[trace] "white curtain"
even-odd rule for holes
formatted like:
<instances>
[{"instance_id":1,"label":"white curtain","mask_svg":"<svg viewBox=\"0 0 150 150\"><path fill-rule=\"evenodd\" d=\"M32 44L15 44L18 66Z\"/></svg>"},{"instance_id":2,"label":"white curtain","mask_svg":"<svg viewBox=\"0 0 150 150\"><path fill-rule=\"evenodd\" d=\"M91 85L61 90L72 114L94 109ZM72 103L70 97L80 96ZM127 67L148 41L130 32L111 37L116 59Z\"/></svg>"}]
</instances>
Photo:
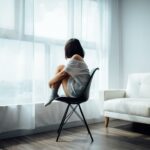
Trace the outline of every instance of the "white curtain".
<instances>
[{"instance_id":1,"label":"white curtain","mask_svg":"<svg viewBox=\"0 0 150 150\"><path fill-rule=\"evenodd\" d=\"M65 63L64 52L64 43L70 38L74 37L80 39L86 54L85 59L90 69L99 66L100 70L96 75L93 81L90 95L90 99L87 103L83 105L86 116L89 119L102 120L101 111L102 102L99 99L99 89L108 87L108 80L110 48L110 25L111 21L110 16L110 8L111 0L51 0L0 0L0 67L1 71L0 76L0 121L2 122L0 125L0 132L18 129L35 129L33 128L59 123L63 111L66 106L59 103L53 103L52 106L46 108L42 105L48 98L49 94L48 81L53 75L57 65ZM61 89L59 93L63 93ZM77 119L74 117L72 121ZM51 118L48 121L47 118Z\"/></svg>"},{"instance_id":2,"label":"white curtain","mask_svg":"<svg viewBox=\"0 0 150 150\"><path fill-rule=\"evenodd\" d=\"M118 88L120 79L119 80L120 70L119 66L120 62L120 46L121 42L120 33L121 35L120 29L121 31L119 24L120 26L119 5L119 0L99 0L100 20L99 42L97 42L100 50L100 64L101 68L100 81L102 84L101 88L103 89L114 88Z\"/></svg>"},{"instance_id":3,"label":"white curtain","mask_svg":"<svg viewBox=\"0 0 150 150\"><path fill-rule=\"evenodd\" d=\"M3 132L19 129L30 129L34 128L35 124L34 115L34 105L31 105L35 98L34 94L35 88L34 90L34 85L36 77L35 72L36 70L35 63L38 58L37 57L38 54L35 55L33 32L34 22L30 22L31 28L31 37L26 37L25 30L25 25L28 23L25 21L26 15L24 10L26 9L25 4L23 0L0 0L0 73L0 123L0 133ZM33 21L33 10L29 12L28 17ZM33 2L29 2L32 4L33 6Z\"/></svg>"}]
</instances>

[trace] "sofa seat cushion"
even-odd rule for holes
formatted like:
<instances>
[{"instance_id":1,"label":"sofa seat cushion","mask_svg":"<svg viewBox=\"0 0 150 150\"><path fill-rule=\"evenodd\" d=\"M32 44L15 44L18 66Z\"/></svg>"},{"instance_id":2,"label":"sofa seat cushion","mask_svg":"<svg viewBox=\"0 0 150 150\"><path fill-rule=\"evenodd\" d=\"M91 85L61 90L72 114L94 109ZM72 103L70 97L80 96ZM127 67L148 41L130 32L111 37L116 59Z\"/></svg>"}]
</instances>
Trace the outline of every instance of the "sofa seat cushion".
<instances>
[{"instance_id":1,"label":"sofa seat cushion","mask_svg":"<svg viewBox=\"0 0 150 150\"><path fill-rule=\"evenodd\" d=\"M150 99L148 98L117 98L119 99L114 99L108 100L104 102L104 111L109 111L119 113L129 114L134 115L148 117L150 116Z\"/></svg>"}]
</instances>

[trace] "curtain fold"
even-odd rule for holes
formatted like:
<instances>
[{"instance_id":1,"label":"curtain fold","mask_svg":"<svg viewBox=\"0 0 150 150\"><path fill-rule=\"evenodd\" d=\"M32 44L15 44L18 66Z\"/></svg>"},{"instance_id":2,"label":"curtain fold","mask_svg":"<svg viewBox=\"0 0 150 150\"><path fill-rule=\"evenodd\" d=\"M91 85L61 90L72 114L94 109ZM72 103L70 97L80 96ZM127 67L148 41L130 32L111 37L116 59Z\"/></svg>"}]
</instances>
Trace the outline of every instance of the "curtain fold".
<instances>
[{"instance_id":1,"label":"curtain fold","mask_svg":"<svg viewBox=\"0 0 150 150\"><path fill-rule=\"evenodd\" d=\"M119 86L119 73L120 55L120 41L121 43L120 34L120 28L119 23L120 25L119 14L119 0L99 0L100 21L99 36L99 42L97 42L100 50L99 53L100 64L101 68L100 81L102 84L101 88L103 89L112 88L118 88Z\"/></svg>"},{"instance_id":2,"label":"curtain fold","mask_svg":"<svg viewBox=\"0 0 150 150\"><path fill-rule=\"evenodd\" d=\"M33 129L35 126L35 106L31 104L34 102L34 93L35 69L35 63L34 63L37 58L35 58L34 39L34 30L33 9L28 10L28 19L31 19L30 26L30 30L31 34L30 38L25 37L24 26L29 23L25 21L25 12L26 6L23 0L18 1L14 0L9 1L2 0L0 3L0 20L1 24L0 25L0 72L1 70L0 77L0 123L1 121L0 128L0 133L14 130L23 129ZM33 7L33 1L30 1L30 7L34 8Z\"/></svg>"}]
</instances>

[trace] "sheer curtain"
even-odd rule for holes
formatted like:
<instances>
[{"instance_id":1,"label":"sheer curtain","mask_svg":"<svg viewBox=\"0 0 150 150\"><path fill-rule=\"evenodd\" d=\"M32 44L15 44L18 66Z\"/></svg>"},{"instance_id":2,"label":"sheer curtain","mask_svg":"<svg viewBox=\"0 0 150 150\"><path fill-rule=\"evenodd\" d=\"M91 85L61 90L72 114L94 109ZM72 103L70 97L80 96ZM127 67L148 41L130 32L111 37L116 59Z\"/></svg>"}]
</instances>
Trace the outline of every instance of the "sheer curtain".
<instances>
[{"instance_id":1,"label":"sheer curtain","mask_svg":"<svg viewBox=\"0 0 150 150\"><path fill-rule=\"evenodd\" d=\"M1 132L17 129L33 129L37 127L53 124L58 124L61 117L61 114L65 107L60 104L52 104L54 108L44 108L43 104L47 99L49 95L48 81L53 75L57 65L65 63L64 52L64 45L67 40L74 37L80 39L86 54L85 59L90 69L96 67L100 67L100 71L96 75L92 84L90 99L87 104L83 105L87 118L92 119L101 120L101 107L102 103L99 99L99 89L108 86L108 68L109 48L107 44L109 37L109 9L104 0L43 0L0 0L0 67L1 71L0 78L0 119L2 123L0 127ZM48 121L46 118L52 118ZM61 89L59 93L63 93Z\"/></svg>"},{"instance_id":2,"label":"sheer curtain","mask_svg":"<svg viewBox=\"0 0 150 150\"><path fill-rule=\"evenodd\" d=\"M120 26L119 5L119 0L99 0L98 3L99 1L100 20L99 37L99 41L97 42L99 47L100 52L99 50L100 55L99 55L101 70L100 79L101 87L102 89L113 88L118 88L119 86L119 75L120 71L119 67L120 61L120 50L121 38L120 34L121 34L120 30Z\"/></svg>"},{"instance_id":3,"label":"sheer curtain","mask_svg":"<svg viewBox=\"0 0 150 150\"><path fill-rule=\"evenodd\" d=\"M34 84L35 76L34 78L35 72L34 65L37 58L35 54L33 33L34 21L31 22L31 26L32 36L29 38L26 37L24 27L27 22L25 22L25 13L24 9L26 8L24 4L25 4L23 0L0 0L0 71L1 69L0 78L0 123L1 121L0 128L0 133L2 132L14 130L19 129L30 129L34 128L35 120L33 119L34 113L34 105L31 105L31 102L34 101ZM33 10L30 12L28 17L33 21Z\"/></svg>"}]
</instances>

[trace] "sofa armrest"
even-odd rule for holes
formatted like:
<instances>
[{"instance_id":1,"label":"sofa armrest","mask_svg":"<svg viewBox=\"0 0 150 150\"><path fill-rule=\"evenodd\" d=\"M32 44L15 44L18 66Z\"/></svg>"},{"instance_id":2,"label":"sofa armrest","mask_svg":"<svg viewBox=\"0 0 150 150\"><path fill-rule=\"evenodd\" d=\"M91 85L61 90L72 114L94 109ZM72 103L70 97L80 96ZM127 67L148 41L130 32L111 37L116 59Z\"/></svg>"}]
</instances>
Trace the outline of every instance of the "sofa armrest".
<instances>
[{"instance_id":1,"label":"sofa armrest","mask_svg":"<svg viewBox=\"0 0 150 150\"><path fill-rule=\"evenodd\" d=\"M125 95L126 91L124 90L102 90L104 91L100 91L100 99L101 99L105 101L106 100L118 98L122 98L126 96Z\"/></svg>"}]
</instances>

